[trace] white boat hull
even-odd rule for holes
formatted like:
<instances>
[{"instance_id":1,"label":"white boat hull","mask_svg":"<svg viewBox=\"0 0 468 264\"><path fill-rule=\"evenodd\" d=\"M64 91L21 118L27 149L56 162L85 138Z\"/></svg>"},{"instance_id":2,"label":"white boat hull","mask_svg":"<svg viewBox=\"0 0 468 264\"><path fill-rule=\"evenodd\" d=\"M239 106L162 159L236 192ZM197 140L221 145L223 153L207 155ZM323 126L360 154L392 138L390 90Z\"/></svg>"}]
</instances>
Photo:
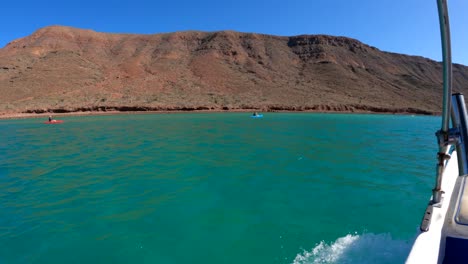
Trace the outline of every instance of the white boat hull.
<instances>
[{"instance_id":1,"label":"white boat hull","mask_svg":"<svg viewBox=\"0 0 468 264\"><path fill-rule=\"evenodd\" d=\"M440 263L468 263L468 259L464 257L468 255L468 248L465 248L468 243L468 203L468 181L465 176L459 176L459 172L456 151L454 151L446 165L442 180L443 199L440 204L432 205L432 213L426 216L430 218L429 230L418 235L406 262L410 264L417 263L433 264Z\"/></svg>"}]
</instances>

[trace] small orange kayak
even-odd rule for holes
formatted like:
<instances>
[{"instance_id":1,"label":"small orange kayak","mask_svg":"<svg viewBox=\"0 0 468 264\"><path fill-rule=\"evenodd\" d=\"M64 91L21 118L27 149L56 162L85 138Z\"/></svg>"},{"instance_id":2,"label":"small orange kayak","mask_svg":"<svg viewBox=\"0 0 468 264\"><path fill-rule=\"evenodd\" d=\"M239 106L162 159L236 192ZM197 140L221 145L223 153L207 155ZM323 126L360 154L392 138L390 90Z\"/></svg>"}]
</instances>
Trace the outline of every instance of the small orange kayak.
<instances>
[{"instance_id":1,"label":"small orange kayak","mask_svg":"<svg viewBox=\"0 0 468 264\"><path fill-rule=\"evenodd\" d=\"M51 120L53 121L47 121L43 123L45 124L59 124L65 122L62 120Z\"/></svg>"}]
</instances>

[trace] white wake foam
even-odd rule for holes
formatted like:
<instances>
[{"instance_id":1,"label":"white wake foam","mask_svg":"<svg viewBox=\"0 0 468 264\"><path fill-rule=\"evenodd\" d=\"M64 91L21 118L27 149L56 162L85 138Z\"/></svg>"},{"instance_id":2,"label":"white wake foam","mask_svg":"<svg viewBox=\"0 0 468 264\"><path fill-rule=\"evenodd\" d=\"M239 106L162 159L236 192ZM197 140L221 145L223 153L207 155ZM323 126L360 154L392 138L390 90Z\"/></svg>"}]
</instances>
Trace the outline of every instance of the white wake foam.
<instances>
[{"instance_id":1,"label":"white wake foam","mask_svg":"<svg viewBox=\"0 0 468 264\"><path fill-rule=\"evenodd\" d=\"M328 244L322 241L310 251L305 251L295 257L293 264L341 263L345 264L352 263L360 263L364 264L369 263L404 263L405 260L411 248L411 243L407 241L392 239L391 234L374 234L370 233L361 235L355 234L353 235L349 234L344 237L338 238L335 242Z\"/></svg>"}]
</instances>

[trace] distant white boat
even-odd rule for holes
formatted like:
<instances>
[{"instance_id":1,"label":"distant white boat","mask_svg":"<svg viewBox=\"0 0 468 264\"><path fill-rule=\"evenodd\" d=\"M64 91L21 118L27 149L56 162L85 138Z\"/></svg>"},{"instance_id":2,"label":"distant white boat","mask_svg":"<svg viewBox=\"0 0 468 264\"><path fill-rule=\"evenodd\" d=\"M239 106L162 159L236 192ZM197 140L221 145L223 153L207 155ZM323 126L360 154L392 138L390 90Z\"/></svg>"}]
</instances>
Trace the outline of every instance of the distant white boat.
<instances>
[{"instance_id":1,"label":"distant white boat","mask_svg":"<svg viewBox=\"0 0 468 264\"><path fill-rule=\"evenodd\" d=\"M432 196L425 211L420 228L420 232L415 241L406 262L411 264L415 263L419 264L442 263L446 264L455 263L468 263L468 162L467 158L468 140L467 112L463 95L459 94L451 94L452 76L449 18L446 0L437 0L441 32L443 55L443 84L444 90L441 128L437 133L439 147L436 181Z\"/></svg>"}]
</instances>

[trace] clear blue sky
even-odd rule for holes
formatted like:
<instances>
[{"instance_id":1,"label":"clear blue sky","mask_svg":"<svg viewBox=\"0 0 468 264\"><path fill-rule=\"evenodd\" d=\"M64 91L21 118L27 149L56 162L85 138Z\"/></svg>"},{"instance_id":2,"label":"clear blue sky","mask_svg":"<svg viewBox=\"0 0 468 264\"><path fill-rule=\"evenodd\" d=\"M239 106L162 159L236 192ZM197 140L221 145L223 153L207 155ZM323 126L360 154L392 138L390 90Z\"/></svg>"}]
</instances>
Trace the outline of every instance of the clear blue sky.
<instances>
[{"instance_id":1,"label":"clear blue sky","mask_svg":"<svg viewBox=\"0 0 468 264\"><path fill-rule=\"evenodd\" d=\"M194 1L176 0L160 1L156 0L108 1L91 0L71 1L62 0L46 1L15 0L2 2L0 10L2 21L0 25L0 48L15 39L29 35L41 27L52 25L62 25L95 30L99 32L128 33L141 33L148 34L189 30L213 31L230 30L288 36L303 34L326 34L352 37L382 50L413 55L417 55L441 61L441 53L436 1L432 0L273 0L266 1L248 0L225 1L221 0L202 0ZM453 61L468 66L468 0L449 0L449 6L452 37Z\"/></svg>"}]
</instances>

